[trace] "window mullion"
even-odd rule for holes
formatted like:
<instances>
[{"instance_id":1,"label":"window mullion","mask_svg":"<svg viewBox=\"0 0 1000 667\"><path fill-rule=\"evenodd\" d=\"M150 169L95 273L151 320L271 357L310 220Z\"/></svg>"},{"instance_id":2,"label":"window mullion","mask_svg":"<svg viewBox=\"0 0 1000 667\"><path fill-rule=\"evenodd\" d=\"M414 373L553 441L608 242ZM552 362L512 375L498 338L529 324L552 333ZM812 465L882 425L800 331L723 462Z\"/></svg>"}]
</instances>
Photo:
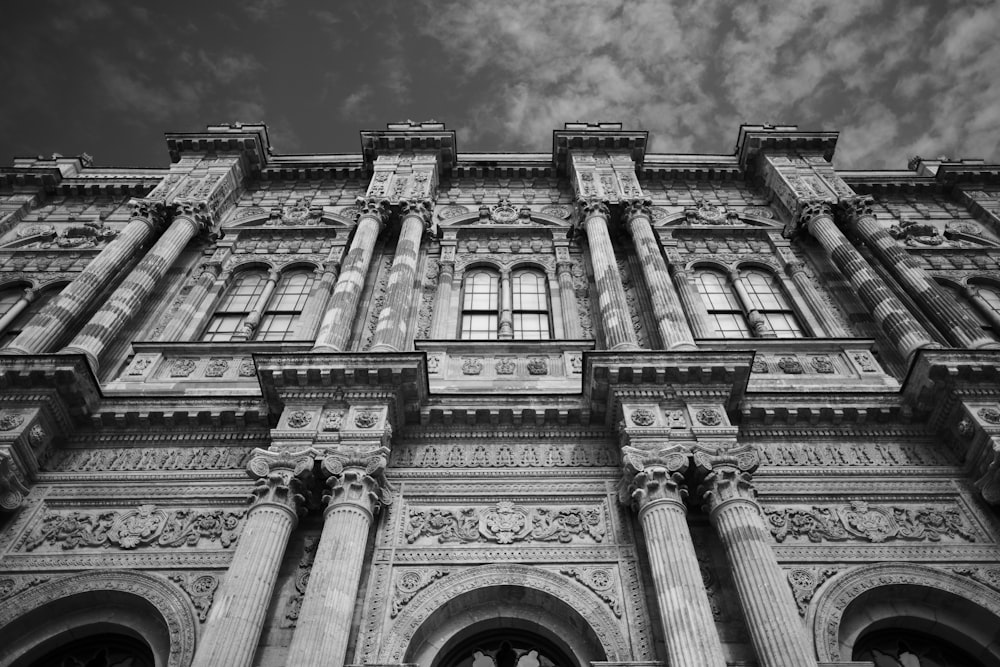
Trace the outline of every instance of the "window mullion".
<instances>
[{"instance_id":1,"label":"window mullion","mask_svg":"<svg viewBox=\"0 0 1000 667\"><path fill-rule=\"evenodd\" d=\"M765 316L755 305L750 297L748 288L744 278L736 271L731 271L729 276L752 332L756 337L765 338L777 338L776 334L769 325Z\"/></svg>"},{"instance_id":2,"label":"window mullion","mask_svg":"<svg viewBox=\"0 0 1000 667\"><path fill-rule=\"evenodd\" d=\"M268 274L265 284L261 292L255 301L250 306L249 312L244 321L242 331L238 331L233 337L233 340L248 340L253 338L256 330L259 325L262 314L276 287L279 277L279 272L272 270Z\"/></svg>"},{"instance_id":3,"label":"window mullion","mask_svg":"<svg viewBox=\"0 0 1000 667\"><path fill-rule=\"evenodd\" d=\"M511 277L510 272L505 270L501 273L500 282L500 308L499 317L498 338L508 340L514 338L513 325L513 314Z\"/></svg>"}]
</instances>

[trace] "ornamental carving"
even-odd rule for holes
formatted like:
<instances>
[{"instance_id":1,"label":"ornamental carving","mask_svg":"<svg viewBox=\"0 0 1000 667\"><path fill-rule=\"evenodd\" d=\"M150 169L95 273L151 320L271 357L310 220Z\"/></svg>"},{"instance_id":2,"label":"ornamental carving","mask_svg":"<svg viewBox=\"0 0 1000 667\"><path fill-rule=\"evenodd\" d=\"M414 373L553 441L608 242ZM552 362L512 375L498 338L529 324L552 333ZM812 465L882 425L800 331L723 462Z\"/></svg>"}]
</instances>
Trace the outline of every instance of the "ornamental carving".
<instances>
[{"instance_id":1,"label":"ornamental carving","mask_svg":"<svg viewBox=\"0 0 1000 667\"><path fill-rule=\"evenodd\" d=\"M572 213L572 209L570 207L561 205L550 205L542 208L540 212L543 214L562 219L568 219Z\"/></svg>"},{"instance_id":2,"label":"ornamental carving","mask_svg":"<svg viewBox=\"0 0 1000 667\"><path fill-rule=\"evenodd\" d=\"M152 363L152 359L148 357L138 357L133 363L128 372L128 376L141 376L148 368Z\"/></svg>"},{"instance_id":3,"label":"ornamental carving","mask_svg":"<svg viewBox=\"0 0 1000 667\"><path fill-rule=\"evenodd\" d=\"M207 365L204 373L205 377L222 377L229 368L229 360L222 358L211 358Z\"/></svg>"},{"instance_id":4,"label":"ornamental carving","mask_svg":"<svg viewBox=\"0 0 1000 667\"><path fill-rule=\"evenodd\" d=\"M806 537L810 542L864 540L875 543L897 540L939 542L943 537L960 538L970 542L976 541L976 536L957 508L927 507L914 509L896 506L873 506L863 501L853 501L849 505L837 507L814 507L809 510L791 508L777 509L765 508L764 512L772 534L778 542L782 542L788 537Z\"/></svg>"},{"instance_id":5,"label":"ornamental carving","mask_svg":"<svg viewBox=\"0 0 1000 667\"><path fill-rule=\"evenodd\" d=\"M214 600L214 595L219 585L219 579L213 574L175 574L169 575L169 579L177 583L189 597L197 612L198 621L203 622L207 619L208 613Z\"/></svg>"},{"instance_id":6,"label":"ornamental carving","mask_svg":"<svg viewBox=\"0 0 1000 667\"><path fill-rule=\"evenodd\" d=\"M969 578L986 585L995 590L1000 592L1000 567L974 567L961 566L957 567L953 567L952 571L958 574Z\"/></svg>"},{"instance_id":7,"label":"ornamental carving","mask_svg":"<svg viewBox=\"0 0 1000 667\"><path fill-rule=\"evenodd\" d=\"M7 431L20 427L24 423L24 419L23 415L16 413L9 413L0 418L0 430Z\"/></svg>"},{"instance_id":8,"label":"ornamental carving","mask_svg":"<svg viewBox=\"0 0 1000 667\"><path fill-rule=\"evenodd\" d=\"M548 363L546 358L542 357L533 357L528 359L526 367L530 375L548 375Z\"/></svg>"},{"instance_id":9,"label":"ornamental carving","mask_svg":"<svg viewBox=\"0 0 1000 667\"><path fill-rule=\"evenodd\" d=\"M666 413L667 428L684 428L688 425L683 410L672 410Z\"/></svg>"},{"instance_id":10,"label":"ornamental carving","mask_svg":"<svg viewBox=\"0 0 1000 667\"><path fill-rule=\"evenodd\" d=\"M342 428L345 412L344 410L334 409L336 410L331 410L326 413L323 429L325 431L336 431Z\"/></svg>"},{"instance_id":11,"label":"ornamental carving","mask_svg":"<svg viewBox=\"0 0 1000 667\"><path fill-rule=\"evenodd\" d=\"M694 207L688 207L684 209L684 212L686 224L693 225L736 225L740 224L739 216L734 212L730 211L724 206L717 206L710 204L706 199L699 199Z\"/></svg>"},{"instance_id":12,"label":"ornamental carving","mask_svg":"<svg viewBox=\"0 0 1000 667\"><path fill-rule=\"evenodd\" d=\"M0 602L30 588L49 581L49 577L24 576L18 577L9 577L0 578Z\"/></svg>"},{"instance_id":13,"label":"ornamental carving","mask_svg":"<svg viewBox=\"0 0 1000 667\"><path fill-rule=\"evenodd\" d=\"M374 428L378 424L380 417L380 413L376 411L365 410L363 411L358 411L355 416L354 423L357 428L368 429Z\"/></svg>"},{"instance_id":14,"label":"ornamental carving","mask_svg":"<svg viewBox=\"0 0 1000 667\"><path fill-rule=\"evenodd\" d=\"M173 448L147 447L143 448L107 448L79 450L61 450L51 453L42 463L42 470L84 472L118 470L138 471L149 470L222 470L243 469L253 452L245 447L189 447Z\"/></svg>"},{"instance_id":15,"label":"ornamental carving","mask_svg":"<svg viewBox=\"0 0 1000 667\"><path fill-rule=\"evenodd\" d=\"M977 415L984 421L993 424L1000 424L1000 409L993 407L984 407L977 410Z\"/></svg>"},{"instance_id":16,"label":"ornamental carving","mask_svg":"<svg viewBox=\"0 0 1000 667\"><path fill-rule=\"evenodd\" d=\"M441 362L441 355L429 355L427 358L427 367L429 373L438 373L440 368Z\"/></svg>"},{"instance_id":17,"label":"ornamental carving","mask_svg":"<svg viewBox=\"0 0 1000 667\"><path fill-rule=\"evenodd\" d=\"M197 546L204 540L228 548L237 538L244 511L205 510L201 511L188 509L164 510L150 504L126 511L57 512L47 509L39 524L26 538L24 545L25 551L31 551L44 544L59 544L65 551L81 547L115 547L126 550L149 546L164 547Z\"/></svg>"},{"instance_id":18,"label":"ornamental carving","mask_svg":"<svg viewBox=\"0 0 1000 667\"><path fill-rule=\"evenodd\" d=\"M559 569L562 574L569 576L583 584L592 591L603 601L607 604L616 617L622 618L622 607L615 590L615 580L611 570L603 567L593 567L589 568L577 567Z\"/></svg>"},{"instance_id":19,"label":"ornamental carving","mask_svg":"<svg viewBox=\"0 0 1000 667\"><path fill-rule=\"evenodd\" d=\"M479 444L470 447L463 444L455 444L451 446L431 444L412 445L400 444L392 449L392 463L393 467L442 468L485 468L602 467L617 466L619 462L618 450L603 443L545 444L504 443L500 444Z\"/></svg>"},{"instance_id":20,"label":"ornamental carving","mask_svg":"<svg viewBox=\"0 0 1000 667\"><path fill-rule=\"evenodd\" d=\"M774 219L774 212L768 207L760 206L749 206L744 209L744 215L768 219Z\"/></svg>"},{"instance_id":21,"label":"ornamental carving","mask_svg":"<svg viewBox=\"0 0 1000 667\"><path fill-rule=\"evenodd\" d=\"M914 220L905 220L889 228L889 234L895 239L904 243L909 246L940 246L947 241L936 226L928 223L924 223Z\"/></svg>"},{"instance_id":22,"label":"ornamental carving","mask_svg":"<svg viewBox=\"0 0 1000 667\"><path fill-rule=\"evenodd\" d=\"M722 416L720 412L713 408L704 408L697 411L695 418L702 425L708 427L714 427L722 424Z\"/></svg>"},{"instance_id":23,"label":"ornamental carving","mask_svg":"<svg viewBox=\"0 0 1000 667\"><path fill-rule=\"evenodd\" d=\"M787 356L780 358L778 364L779 368L786 374L803 374L804 370L802 364L794 357Z\"/></svg>"},{"instance_id":24,"label":"ornamental carving","mask_svg":"<svg viewBox=\"0 0 1000 667\"><path fill-rule=\"evenodd\" d=\"M646 427L654 425L656 422L656 415L652 410L645 408L639 408L632 411L630 415L630 419L635 426Z\"/></svg>"},{"instance_id":25,"label":"ornamental carving","mask_svg":"<svg viewBox=\"0 0 1000 667\"><path fill-rule=\"evenodd\" d=\"M312 422L312 413L307 411L298 410L290 413L287 420L288 427L294 429L301 429L306 427Z\"/></svg>"},{"instance_id":26,"label":"ornamental carving","mask_svg":"<svg viewBox=\"0 0 1000 667\"><path fill-rule=\"evenodd\" d=\"M36 449L43 444L47 435L43 427L39 424L35 424L30 428L28 437L30 446L35 449Z\"/></svg>"},{"instance_id":27,"label":"ornamental carving","mask_svg":"<svg viewBox=\"0 0 1000 667\"><path fill-rule=\"evenodd\" d=\"M188 377L193 373L196 367L196 359L178 359L172 364L170 372L170 377Z\"/></svg>"},{"instance_id":28,"label":"ornamental carving","mask_svg":"<svg viewBox=\"0 0 1000 667\"><path fill-rule=\"evenodd\" d=\"M406 570L399 573L395 579L394 592L390 613L390 618L395 618L415 595L435 581L448 574L447 571L436 569L430 570Z\"/></svg>"},{"instance_id":29,"label":"ornamental carving","mask_svg":"<svg viewBox=\"0 0 1000 667\"><path fill-rule=\"evenodd\" d=\"M871 356L866 353L853 353L853 358L860 368L862 372L877 372L878 370Z\"/></svg>"},{"instance_id":30,"label":"ornamental carving","mask_svg":"<svg viewBox=\"0 0 1000 667\"><path fill-rule=\"evenodd\" d=\"M577 374L582 373L583 363L582 355L578 354L570 354L569 357L570 368L572 373Z\"/></svg>"},{"instance_id":31,"label":"ornamental carving","mask_svg":"<svg viewBox=\"0 0 1000 667\"><path fill-rule=\"evenodd\" d=\"M439 207L438 214L441 219L448 219L460 216L468 213L469 209L465 206L454 204Z\"/></svg>"},{"instance_id":32,"label":"ornamental carving","mask_svg":"<svg viewBox=\"0 0 1000 667\"><path fill-rule=\"evenodd\" d=\"M752 363L751 370L752 373L765 374L769 372L766 360L760 356L755 356Z\"/></svg>"},{"instance_id":33,"label":"ornamental carving","mask_svg":"<svg viewBox=\"0 0 1000 667\"><path fill-rule=\"evenodd\" d=\"M303 552L299 560L297 572L294 579L295 592L288 599L285 616L282 627L295 627L301 610L301 606L303 602L319 542L319 537L306 537L304 541Z\"/></svg>"},{"instance_id":34,"label":"ornamental carving","mask_svg":"<svg viewBox=\"0 0 1000 667\"><path fill-rule=\"evenodd\" d=\"M471 357L467 358L464 358L462 366L462 371L464 375L478 375L482 372L483 366L483 360L479 357Z\"/></svg>"},{"instance_id":35,"label":"ornamental carving","mask_svg":"<svg viewBox=\"0 0 1000 667\"><path fill-rule=\"evenodd\" d=\"M494 542L498 544L537 541L555 541L566 543L585 536L595 542L602 542L607 532L603 512L599 506L583 507L524 507L508 501L499 501L495 507L452 509L410 509L405 541L412 544L423 537L433 537L440 543L463 542Z\"/></svg>"},{"instance_id":36,"label":"ornamental carving","mask_svg":"<svg viewBox=\"0 0 1000 667\"><path fill-rule=\"evenodd\" d=\"M817 356L810 359L810 363L817 373L826 374L830 374L834 373L834 367L831 359L827 356Z\"/></svg>"},{"instance_id":37,"label":"ornamental carving","mask_svg":"<svg viewBox=\"0 0 1000 667\"><path fill-rule=\"evenodd\" d=\"M499 375L510 375L514 374L516 367L516 362L514 358L506 357L497 359L495 366L495 372Z\"/></svg>"},{"instance_id":38,"label":"ornamental carving","mask_svg":"<svg viewBox=\"0 0 1000 667\"><path fill-rule=\"evenodd\" d=\"M787 578L792 590L799 614L804 617L809 603L812 599L817 588L825 581L838 572L836 568L793 568L787 571Z\"/></svg>"}]
</instances>

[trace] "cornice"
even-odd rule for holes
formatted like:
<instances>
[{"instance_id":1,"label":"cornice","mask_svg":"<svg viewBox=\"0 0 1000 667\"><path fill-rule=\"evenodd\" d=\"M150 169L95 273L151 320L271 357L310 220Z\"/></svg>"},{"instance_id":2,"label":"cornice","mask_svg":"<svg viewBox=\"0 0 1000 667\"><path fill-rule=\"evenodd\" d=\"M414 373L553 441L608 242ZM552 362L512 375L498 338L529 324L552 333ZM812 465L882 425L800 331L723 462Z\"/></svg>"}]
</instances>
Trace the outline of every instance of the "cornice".
<instances>
[{"instance_id":1,"label":"cornice","mask_svg":"<svg viewBox=\"0 0 1000 667\"><path fill-rule=\"evenodd\" d=\"M736 158L743 171L749 173L754 171L757 156L764 152L792 152L821 153L827 161L832 161L839 135L837 131L801 131L794 125L783 126L777 125L744 124L740 126L736 147Z\"/></svg>"},{"instance_id":2,"label":"cornice","mask_svg":"<svg viewBox=\"0 0 1000 667\"><path fill-rule=\"evenodd\" d=\"M553 130L552 161L558 176L565 177L568 172L569 151L576 149L628 152L637 167L641 167L644 161L649 139L649 131L633 131L623 130L620 123L601 123L597 124L573 123L566 123L564 130Z\"/></svg>"},{"instance_id":3,"label":"cornice","mask_svg":"<svg viewBox=\"0 0 1000 667\"><path fill-rule=\"evenodd\" d=\"M164 134L172 163L177 162L186 154L204 155L229 154L237 153L243 158L247 174L257 174L268 164L270 151L267 129L264 124L251 124L243 125L238 123L231 125L209 125L204 132L182 133L168 132Z\"/></svg>"}]
</instances>

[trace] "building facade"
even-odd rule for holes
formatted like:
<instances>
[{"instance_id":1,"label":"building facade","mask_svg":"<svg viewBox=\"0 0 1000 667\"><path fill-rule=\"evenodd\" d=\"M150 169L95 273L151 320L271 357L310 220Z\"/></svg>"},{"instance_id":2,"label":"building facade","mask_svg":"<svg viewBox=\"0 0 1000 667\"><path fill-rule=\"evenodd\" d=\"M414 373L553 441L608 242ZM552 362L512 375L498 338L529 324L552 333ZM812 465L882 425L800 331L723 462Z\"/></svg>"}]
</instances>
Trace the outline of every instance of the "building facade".
<instances>
[{"instance_id":1,"label":"building facade","mask_svg":"<svg viewBox=\"0 0 1000 667\"><path fill-rule=\"evenodd\" d=\"M609 124L572 123L554 132L551 153L459 154L453 131L434 121L362 132L359 155L273 155L264 125L209 126L205 132L166 134L169 168L97 169L88 156L17 159L0 177L0 665L266 666L415 664L427 667L919 665L923 667L1000 666L1000 373L1000 167L977 160L913 160L905 171L837 171L831 166L838 133L801 131L793 126L742 126L733 155L682 155L649 153L647 133Z\"/></svg>"}]
</instances>

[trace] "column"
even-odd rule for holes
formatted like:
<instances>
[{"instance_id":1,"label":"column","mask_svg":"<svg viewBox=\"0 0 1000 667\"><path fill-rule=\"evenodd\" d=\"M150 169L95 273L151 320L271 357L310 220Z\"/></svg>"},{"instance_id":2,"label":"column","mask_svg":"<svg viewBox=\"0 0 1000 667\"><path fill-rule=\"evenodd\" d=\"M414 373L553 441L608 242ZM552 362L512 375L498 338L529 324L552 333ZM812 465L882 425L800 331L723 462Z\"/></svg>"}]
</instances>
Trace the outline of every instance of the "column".
<instances>
[{"instance_id":1,"label":"column","mask_svg":"<svg viewBox=\"0 0 1000 667\"><path fill-rule=\"evenodd\" d=\"M258 450L259 454L248 463L248 473L258 479L251 498L253 503L249 510L229 568L207 619L191 667L247 667L252 663L287 542L305 502L302 479L312 470L313 460L310 452L280 454Z\"/></svg>"},{"instance_id":2,"label":"column","mask_svg":"<svg viewBox=\"0 0 1000 667\"><path fill-rule=\"evenodd\" d=\"M322 321L313 352L339 352L344 350L349 342L353 322L377 238L388 217L388 201L359 198L358 204L361 209L350 248L345 260L328 309Z\"/></svg>"},{"instance_id":3,"label":"column","mask_svg":"<svg viewBox=\"0 0 1000 667\"><path fill-rule=\"evenodd\" d=\"M1000 315L986 299L981 295L980 290L973 286L965 285L962 290L963 295L969 300L990 325L998 332L1000 332ZM0 323L0 332L1 334L4 326Z\"/></svg>"},{"instance_id":4,"label":"column","mask_svg":"<svg viewBox=\"0 0 1000 667\"><path fill-rule=\"evenodd\" d=\"M419 257L420 244L424 231L430 229L433 205L430 200L418 202L400 202L401 228L387 282L383 306L380 312L371 348L371 352L391 352L402 351L407 345L407 331L411 305L417 297L414 288L416 268Z\"/></svg>"},{"instance_id":5,"label":"column","mask_svg":"<svg viewBox=\"0 0 1000 667\"><path fill-rule=\"evenodd\" d=\"M99 368L99 357L129 323L134 315L146 305L146 301L156 284L168 271L189 241L209 223L208 216L204 205L185 205L178 208L175 217L168 228L84 327L61 353L68 354L80 353L86 355L95 374Z\"/></svg>"},{"instance_id":6,"label":"column","mask_svg":"<svg viewBox=\"0 0 1000 667\"><path fill-rule=\"evenodd\" d=\"M303 312L296 338L307 340L315 339L318 327L321 320L321 315L325 312L339 274L340 264L331 254L324 264L322 275L314 285L308 299L309 307Z\"/></svg>"},{"instance_id":7,"label":"column","mask_svg":"<svg viewBox=\"0 0 1000 667\"><path fill-rule=\"evenodd\" d=\"M910 360L918 349L926 347L939 347L877 275L857 250L835 225L830 204L820 202L803 206L801 216L809 232L821 245L834 264L850 284L882 330L904 359Z\"/></svg>"},{"instance_id":8,"label":"column","mask_svg":"<svg viewBox=\"0 0 1000 667\"><path fill-rule=\"evenodd\" d=\"M840 210L847 223L883 264L893 277L915 300L932 321L954 346L966 348L999 348L1000 344L989 336L966 310L949 297L897 241L878 223L871 210L869 202L862 198L842 201Z\"/></svg>"},{"instance_id":9,"label":"column","mask_svg":"<svg viewBox=\"0 0 1000 667\"><path fill-rule=\"evenodd\" d=\"M738 271L733 270L729 272L728 277L739 300L744 310L747 314L747 321L755 337L760 338L777 338L777 336L768 323L766 319L758 310L749 295L749 291L745 282Z\"/></svg>"},{"instance_id":10,"label":"column","mask_svg":"<svg viewBox=\"0 0 1000 667\"><path fill-rule=\"evenodd\" d=\"M691 272L676 263L671 262L670 267L674 284L685 312L690 316L690 324L695 338L709 338L715 336L715 331L709 324L706 310L700 294L692 283Z\"/></svg>"},{"instance_id":11,"label":"column","mask_svg":"<svg viewBox=\"0 0 1000 667\"><path fill-rule=\"evenodd\" d=\"M238 333L233 336L233 340L248 340L252 339L255 331L260 322L263 313L277 285L280 275L278 271L272 269L268 272L268 276L264 286L243 323L243 331Z\"/></svg>"},{"instance_id":12,"label":"column","mask_svg":"<svg viewBox=\"0 0 1000 667\"><path fill-rule=\"evenodd\" d=\"M50 352L52 347L91 307L98 296L121 272L144 244L162 227L165 209L162 202L142 200L133 200L130 204L132 211L130 220L117 237L102 250L73 281L26 324L21 333L2 351L9 354L38 354Z\"/></svg>"},{"instance_id":13,"label":"column","mask_svg":"<svg viewBox=\"0 0 1000 667\"><path fill-rule=\"evenodd\" d=\"M389 502L389 486L384 477L388 448L381 447L365 451L351 450L331 453L322 463L330 492L326 499L323 529L286 663L290 665L329 665L339 667L345 665L347 646L355 609L370 527L383 502Z\"/></svg>"},{"instance_id":14,"label":"column","mask_svg":"<svg viewBox=\"0 0 1000 667\"><path fill-rule=\"evenodd\" d=\"M173 318L165 328L160 338L165 341L171 341L184 340L183 333L191 322L195 314L202 305L209 291L219 277L221 270L220 264L214 262L205 264L201 268L202 272Z\"/></svg>"},{"instance_id":15,"label":"column","mask_svg":"<svg viewBox=\"0 0 1000 667\"><path fill-rule=\"evenodd\" d=\"M21 296L4 314L0 319L0 334L2 334L9 326L28 306L37 297L37 292L31 288L26 288Z\"/></svg>"},{"instance_id":16,"label":"column","mask_svg":"<svg viewBox=\"0 0 1000 667\"><path fill-rule=\"evenodd\" d=\"M716 457L695 454L694 461L704 477L699 489L711 522L720 537L733 577L751 638L761 667L816 667L815 653L806 635L786 578L773 552L770 535L764 525L751 481L751 474L760 462L756 451L746 450L737 455Z\"/></svg>"},{"instance_id":17,"label":"column","mask_svg":"<svg viewBox=\"0 0 1000 667\"><path fill-rule=\"evenodd\" d=\"M559 291L560 308L563 327L563 338L572 340L583 338L579 319L579 315L572 273L573 263L569 260L567 251L565 259L561 259L557 248L557 260L556 269Z\"/></svg>"},{"instance_id":18,"label":"column","mask_svg":"<svg viewBox=\"0 0 1000 667\"><path fill-rule=\"evenodd\" d=\"M629 231L641 263L647 287L649 289L653 310L663 347L669 350L690 350L696 347L677 293L671 281L660 249L660 245L652 229L651 221L650 200L637 199L630 202L625 210L625 215Z\"/></svg>"},{"instance_id":19,"label":"column","mask_svg":"<svg viewBox=\"0 0 1000 667\"><path fill-rule=\"evenodd\" d=\"M851 333L844 329L837 318L832 316L825 316L829 309L822 299L806 273L804 263L796 261L790 261L785 264L785 271L800 294L808 305L808 313L803 313L813 330L815 335L820 336L824 334L839 338L852 337Z\"/></svg>"},{"instance_id":20,"label":"column","mask_svg":"<svg viewBox=\"0 0 1000 667\"><path fill-rule=\"evenodd\" d=\"M437 290L432 326L432 339L446 339L454 336L449 330L449 322L451 311L451 299L454 277L454 267L455 247L441 247L441 256L439 262L439 270Z\"/></svg>"},{"instance_id":21,"label":"column","mask_svg":"<svg viewBox=\"0 0 1000 667\"><path fill-rule=\"evenodd\" d=\"M591 262L595 276L598 310L607 348L611 350L636 350L640 349L632 322L608 230L610 212L605 202L595 199L579 202L584 227L590 249Z\"/></svg>"},{"instance_id":22,"label":"column","mask_svg":"<svg viewBox=\"0 0 1000 667\"><path fill-rule=\"evenodd\" d=\"M500 305L498 325L498 340L510 340L514 338L513 325L512 282L510 268L505 268L501 270L499 283L500 295Z\"/></svg>"},{"instance_id":23,"label":"column","mask_svg":"<svg viewBox=\"0 0 1000 667\"><path fill-rule=\"evenodd\" d=\"M670 667L725 667L726 663L688 525L684 498L688 495L683 476L689 465L689 455L684 452L663 450L665 455L651 461L642 450L625 447L626 481L630 486L644 534L669 660Z\"/></svg>"}]
</instances>

